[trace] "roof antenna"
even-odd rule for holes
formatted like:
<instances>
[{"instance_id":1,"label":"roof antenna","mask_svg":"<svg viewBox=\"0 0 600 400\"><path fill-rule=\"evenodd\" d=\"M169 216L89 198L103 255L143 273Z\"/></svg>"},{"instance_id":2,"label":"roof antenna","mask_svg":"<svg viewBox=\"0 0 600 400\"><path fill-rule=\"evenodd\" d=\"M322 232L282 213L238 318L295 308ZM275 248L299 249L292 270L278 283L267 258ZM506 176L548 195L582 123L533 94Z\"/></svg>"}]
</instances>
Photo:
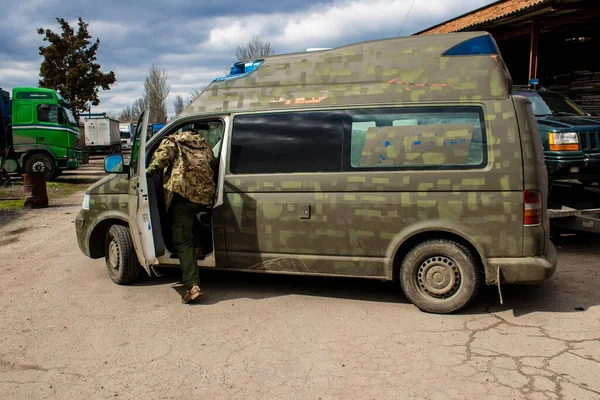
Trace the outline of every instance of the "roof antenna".
<instances>
[{"instance_id":1,"label":"roof antenna","mask_svg":"<svg viewBox=\"0 0 600 400\"><path fill-rule=\"evenodd\" d=\"M403 29L408 16L414 5L416 1L417 0L413 0L409 9L402 24L401 29L398 36L401 36L402 32Z\"/></svg>"}]
</instances>

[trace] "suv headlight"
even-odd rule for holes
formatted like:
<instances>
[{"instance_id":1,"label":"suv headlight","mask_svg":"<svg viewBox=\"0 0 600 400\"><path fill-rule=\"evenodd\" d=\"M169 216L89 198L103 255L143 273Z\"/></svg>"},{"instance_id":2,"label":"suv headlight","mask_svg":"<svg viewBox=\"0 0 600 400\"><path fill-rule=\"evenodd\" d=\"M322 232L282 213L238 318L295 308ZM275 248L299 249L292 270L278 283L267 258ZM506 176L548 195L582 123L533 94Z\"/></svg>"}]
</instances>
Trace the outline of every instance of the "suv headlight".
<instances>
[{"instance_id":1,"label":"suv headlight","mask_svg":"<svg viewBox=\"0 0 600 400\"><path fill-rule=\"evenodd\" d=\"M91 195L87 194L85 195L84 196L82 205L82 209L87 210L89 210L90 206L90 196Z\"/></svg>"},{"instance_id":2,"label":"suv headlight","mask_svg":"<svg viewBox=\"0 0 600 400\"><path fill-rule=\"evenodd\" d=\"M567 151L580 150L578 136L576 132L549 132L548 137L549 149L552 151Z\"/></svg>"}]
</instances>

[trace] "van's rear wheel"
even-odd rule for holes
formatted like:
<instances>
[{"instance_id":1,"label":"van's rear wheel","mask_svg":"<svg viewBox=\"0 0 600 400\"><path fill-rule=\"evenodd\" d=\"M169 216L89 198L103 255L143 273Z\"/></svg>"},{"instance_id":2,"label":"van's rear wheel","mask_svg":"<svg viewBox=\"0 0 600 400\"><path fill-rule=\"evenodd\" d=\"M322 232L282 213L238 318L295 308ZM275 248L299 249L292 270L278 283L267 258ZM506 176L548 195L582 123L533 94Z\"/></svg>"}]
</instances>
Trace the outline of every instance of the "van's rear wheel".
<instances>
[{"instance_id":1,"label":"van's rear wheel","mask_svg":"<svg viewBox=\"0 0 600 400\"><path fill-rule=\"evenodd\" d=\"M400 281L403 292L410 301L423 311L442 314L455 312L467 306L476 295L480 282L480 274L475 260L470 250L464 246L453 241L440 239L423 242L412 249L403 260L400 270Z\"/></svg>"},{"instance_id":2,"label":"van's rear wheel","mask_svg":"<svg viewBox=\"0 0 600 400\"><path fill-rule=\"evenodd\" d=\"M106 235L105 242L105 260L108 273L112 281L118 284L125 284L133 282L138 279L140 272L140 266L137 260L134 247L131 236L130 231L127 227L120 225L112 225Z\"/></svg>"}]
</instances>

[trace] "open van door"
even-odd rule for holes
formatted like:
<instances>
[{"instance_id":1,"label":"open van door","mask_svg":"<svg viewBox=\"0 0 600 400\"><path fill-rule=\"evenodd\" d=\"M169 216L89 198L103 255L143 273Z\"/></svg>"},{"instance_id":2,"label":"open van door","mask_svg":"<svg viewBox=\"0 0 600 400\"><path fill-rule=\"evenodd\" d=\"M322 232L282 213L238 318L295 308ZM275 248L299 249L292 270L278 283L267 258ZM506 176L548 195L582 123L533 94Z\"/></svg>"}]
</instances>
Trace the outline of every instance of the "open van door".
<instances>
[{"instance_id":1,"label":"open van door","mask_svg":"<svg viewBox=\"0 0 600 400\"><path fill-rule=\"evenodd\" d=\"M147 177L146 176L146 152L147 130L149 118L149 110L145 110L140 117L135 135L132 142L132 147L130 163L129 196L129 224L132 237L139 262L149 274L151 276L150 265L156 262L156 256L152 231L153 227L150 214Z\"/></svg>"}]
</instances>

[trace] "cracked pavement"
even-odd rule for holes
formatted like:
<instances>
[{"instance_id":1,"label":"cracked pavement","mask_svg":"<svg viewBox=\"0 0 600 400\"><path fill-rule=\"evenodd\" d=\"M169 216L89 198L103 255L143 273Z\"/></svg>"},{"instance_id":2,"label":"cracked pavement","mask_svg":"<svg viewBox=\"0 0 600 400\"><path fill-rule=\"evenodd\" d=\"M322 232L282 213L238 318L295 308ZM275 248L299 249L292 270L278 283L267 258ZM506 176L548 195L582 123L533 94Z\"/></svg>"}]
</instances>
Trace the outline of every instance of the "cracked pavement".
<instances>
[{"instance_id":1,"label":"cracked pavement","mask_svg":"<svg viewBox=\"0 0 600 400\"><path fill-rule=\"evenodd\" d=\"M201 275L205 296L196 305L180 305L177 271L165 271L165 276L129 286L116 286L108 277L102 260L89 260L77 249L72 222L80 204L80 195L47 209L19 214L0 227L0 273L0 399L39 399L170 398L195 395L213 399L467 399L600 399L600 253L594 236L565 236L554 239L560 255L555 277L541 286L503 286L504 305L499 304L496 287L483 288L471 306L458 315L443 316L422 313L403 298L398 285L367 280L242 274L202 270Z\"/></svg>"}]
</instances>

